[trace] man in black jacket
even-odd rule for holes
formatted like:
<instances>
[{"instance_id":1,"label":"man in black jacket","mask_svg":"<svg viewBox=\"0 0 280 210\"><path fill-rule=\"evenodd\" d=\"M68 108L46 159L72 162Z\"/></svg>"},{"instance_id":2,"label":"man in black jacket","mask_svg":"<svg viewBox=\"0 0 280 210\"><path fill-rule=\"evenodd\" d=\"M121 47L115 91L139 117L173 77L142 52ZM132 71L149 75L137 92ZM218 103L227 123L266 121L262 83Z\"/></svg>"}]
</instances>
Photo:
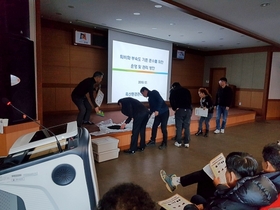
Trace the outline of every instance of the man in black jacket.
<instances>
[{"instance_id":1,"label":"man in black jacket","mask_svg":"<svg viewBox=\"0 0 280 210\"><path fill-rule=\"evenodd\" d=\"M155 116L152 128L151 140L147 143L147 146L155 145L156 141L157 131L159 124L161 124L161 129L163 136L163 140L160 146L159 145L159 149L163 149L167 147L167 135L168 137L167 128L167 124L169 116L169 109L167 105L157 90L153 90L151 91L147 88L146 87L142 87L140 91L143 96L148 98L149 105L150 109L150 115L154 113Z\"/></svg>"},{"instance_id":2,"label":"man in black jacket","mask_svg":"<svg viewBox=\"0 0 280 210\"><path fill-rule=\"evenodd\" d=\"M190 126L192 111L192 103L191 94L189 90L185 88L182 87L179 82L174 82L172 85L172 89L170 92L170 104L172 108L175 112L175 117L176 135L176 139L175 146L180 147L181 147L182 143L182 130L184 127L184 147L189 148L190 136Z\"/></svg>"},{"instance_id":3,"label":"man in black jacket","mask_svg":"<svg viewBox=\"0 0 280 210\"><path fill-rule=\"evenodd\" d=\"M224 133L225 131L226 122L227 122L228 111L231 104L232 98L232 91L230 87L228 86L227 82L227 78L223 77L219 80L219 84L220 86L218 89L216 96L216 100L215 104L216 110L216 130L213 132L216 134L220 133ZM222 125L220 125L220 120L222 114L223 116Z\"/></svg>"},{"instance_id":4,"label":"man in black jacket","mask_svg":"<svg viewBox=\"0 0 280 210\"><path fill-rule=\"evenodd\" d=\"M167 189L172 193L177 187L180 183L182 186L187 186L198 182L197 194L198 194L207 200L214 195L216 188L209 176L202 170L191 173L181 177L177 177L175 174L170 175L166 175L165 171L161 170L160 174L162 178L166 184ZM262 153L263 158L262 165L263 172L259 173L258 176L262 176L261 180L266 177L268 179L273 183L270 185L275 187L278 193L280 193L280 145L276 143L271 143L264 146ZM249 177L246 182L247 187L250 182L255 182L254 178L250 181ZM259 206L264 206L263 204Z\"/></svg>"},{"instance_id":5,"label":"man in black jacket","mask_svg":"<svg viewBox=\"0 0 280 210\"><path fill-rule=\"evenodd\" d=\"M203 197L197 195L193 196L191 200L192 204L187 205L183 210L220 210L224 209L231 210L258 210L260 207L268 205L275 201L278 197L278 193L272 181L265 176L261 175L255 176L257 170L258 164L256 160L251 156L247 153L237 152L231 152L226 158L226 163L227 167L226 174L227 185L219 183L219 179L217 178L214 179L214 183L216 183L217 189L215 196L206 201Z\"/></svg>"},{"instance_id":6,"label":"man in black jacket","mask_svg":"<svg viewBox=\"0 0 280 210\"><path fill-rule=\"evenodd\" d=\"M78 107L79 111L77 118L77 124L80 128L83 124L93 124L90 120L90 116L92 109L92 107L87 98L86 95L88 93L91 100L91 102L95 109L96 113L100 112L99 111L99 108L95 101L93 94L95 90L96 94L100 87L100 84L102 81L104 73L98 71L93 74L93 77L89 78L87 78L82 81L76 86L72 92L71 96L72 100L75 104Z\"/></svg>"},{"instance_id":7,"label":"man in black jacket","mask_svg":"<svg viewBox=\"0 0 280 210\"><path fill-rule=\"evenodd\" d=\"M121 108L121 112L128 117L125 121L121 126L121 129L124 129L126 125L127 124L133 119L132 135L131 138L130 149L124 151L125 153L134 154L137 150L144 151L146 144L145 137L146 125L148 121L149 117L149 110L139 101L133 98L129 97L125 98L123 98L118 101L118 104ZM140 135L140 145L138 148L137 146L139 133Z\"/></svg>"}]
</instances>

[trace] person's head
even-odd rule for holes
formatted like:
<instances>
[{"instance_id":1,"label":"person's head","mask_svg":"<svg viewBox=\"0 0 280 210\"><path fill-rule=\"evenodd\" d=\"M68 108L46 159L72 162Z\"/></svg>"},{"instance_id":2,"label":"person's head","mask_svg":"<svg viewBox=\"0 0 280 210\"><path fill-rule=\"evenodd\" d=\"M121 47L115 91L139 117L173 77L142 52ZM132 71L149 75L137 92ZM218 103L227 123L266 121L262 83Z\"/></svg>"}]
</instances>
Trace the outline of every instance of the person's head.
<instances>
[{"instance_id":1,"label":"person's head","mask_svg":"<svg viewBox=\"0 0 280 210\"><path fill-rule=\"evenodd\" d=\"M219 84L223 89L227 84L227 78L226 77L222 77L221 79L220 77Z\"/></svg>"},{"instance_id":2,"label":"person's head","mask_svg":"<svg viewBox=\"0 0 280 210\"><path fill-rule=\"evenodd\" d=\"M239 179L246 177L253 176L256 174L258 168L258 164L257 160L250 155L250 154L242 152L231 152L226 158L226 168L227 166L226 177L227 183L230 187L234 187Z\"/></svg>"},{"instance_id":3,"label":"person's head","mask_svg":"<svg viewBox=\"0 0 280 210\"><path fill-rule=\"evenodd\" d=\"M174 82L171 87L171 89L176 89L181 87L180 83L178 82Z\"/></svg>"},{"instance_id":4,"label":"person's head","mask_svg":"<svg viewBox=\"0 0 280 210\"><path fill-rule=\"evenodd\" d=\"M143 188L138 185L131 183L122 183L124 184L119 184L110 189L108 192L106 192L100 200L98 204L98 210L156 210L156 206L154 201L152 200L150 196Z\"/></svg>"},{"instance_id":5,"label":"person's head","mask_svg":"<svg viewBox=\"0 0 280 210\"><path fill-rule=\"evenodd\" d=\"M202 98L203 98L208 95L208 96L212 97L211 96L206 88L199 88L198 93L199 97Z\"/></svg>"},{"instance_id":6,"label":"person's head","mask_svg":"<svg viewBox=\"0 0 280 210\"><path fill-rule=\"evenodd\" d=\"M99 83L97 84L101 83L104 75L105 74L99 71L96 71L93 75L93 77L96 83Z\"/></svg>"},{"instance_id":7,"label":"person's head","mask_svg":"<svg viewBox=\"0 0 280 210\"><path fill-rule=\"evenodd\" d=\"M272 143L265 145L262 152L263 159L262 163L262 167L265 173L266 172L271 172L280 171L280 145L276 143Z\"/></svg>"},{"instance_id":8,"label":"person's head","mask_svg":"<svg viewBox=\"0 0 280 210\"><path fill-rule=\"evenodd\" d=\"M151 91L147 88L146 87L142 87L140 90L140 92L144 97L148 97L148 92Z\"/></svg>"}]
</instances>

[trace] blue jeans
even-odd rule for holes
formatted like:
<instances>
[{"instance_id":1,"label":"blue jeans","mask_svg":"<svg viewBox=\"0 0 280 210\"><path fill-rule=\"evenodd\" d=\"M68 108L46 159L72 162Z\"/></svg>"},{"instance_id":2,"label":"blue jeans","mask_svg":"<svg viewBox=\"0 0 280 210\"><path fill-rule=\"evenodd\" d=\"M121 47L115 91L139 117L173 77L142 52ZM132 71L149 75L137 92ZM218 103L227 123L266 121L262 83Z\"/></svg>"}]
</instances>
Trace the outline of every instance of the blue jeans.
<instances>
[{"instance_id":1,"label":"blue jeans","mask_svg":"<svg viewBox=\"0 0 280 210\"><path fill-rule=\"evenodd\" d=\"M181 140L182 136L182 130L184 127L184 133L185 137L184 144L188 144L190 141L190 126L192 111L191 109L185 109L179 108L175 113L175 117L176 135L176 140L179 144L183 141Z\"/></svg>"},{"instance_id":2,"label":"blue jeans","mask_svg":"<svg viewBox=\"0 0 280 210\"><path fill-rule=\"evenodd\" d=\"M205 120L206 130L210 131L209 130L209 126L210 128L209 123L213 115L213 113L208 113L208 116L206 117L202 117L201 115L199 122L199 126L198 130L202 130L202 125Z\"/></svg>"},{"instance_id":3,"label":"blue jeans","mask_svg":"<svg viewBox=\"0 0 280 210\"><path fill-rule=\"evenodd\" d=\"M221 129L225 129L226 123L227 122L228 110L227 111L225 106L221 106L217 105L216 110L216 129L220 130ZM222 126L220 126L220 120L222 114L223 116Z\"/></svg>"}]
</instances>

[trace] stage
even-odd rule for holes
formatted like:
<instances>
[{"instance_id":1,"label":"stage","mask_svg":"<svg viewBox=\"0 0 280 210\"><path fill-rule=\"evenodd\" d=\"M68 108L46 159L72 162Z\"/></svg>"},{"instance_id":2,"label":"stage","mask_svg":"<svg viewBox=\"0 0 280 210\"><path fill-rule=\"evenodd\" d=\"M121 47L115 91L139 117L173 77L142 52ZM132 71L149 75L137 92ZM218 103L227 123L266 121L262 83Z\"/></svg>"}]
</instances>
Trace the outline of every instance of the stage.
<instances>
[{"instance_id":1,"label":"stage","mask_svg":"<svg viewBox=\"0 0 280 210\"><path fill-rule=\"evenodd\" d=\"M255 121L256 115L255 111L244 110L236 108L230 108L227 123L227 127L238 125ZM66 122L75 121L77 113L73 114L48 114L44 115L44 126L49 127L55 125L61 124ZM109 112L104 112L105 116L101 117L95 114L91 114L91 121L97 124L103 121L110 119L117 124L123 122L127 117L123 115L120 111L111 111ZM119 132L113 133L115 132L105 134L100 136L92 136L92 138L99 138L103 136L110 136L119 139L119 145L118 145L121 150L128 149L130 144L131 130L126 132ZM198 123L199 117L195 116L194 111L192 116L191 121L190 131L192 135L197 132L198 128ZM174 125L168 125L168 140L171 140L175 135L176 130ZM215 126L216 116L214 111L213 117L210 122L210 131L215 130ZM94 132L100 129L95 125L84 125L90 132ZM162 134L159 126L158 130L157 137L156 141L158 142L162 141ZM151 128L147 128L146 133L146 141L150 140L151 134ZM170 109L170 117L174 116L174 111Z\"/></svg>"}]
</instances>

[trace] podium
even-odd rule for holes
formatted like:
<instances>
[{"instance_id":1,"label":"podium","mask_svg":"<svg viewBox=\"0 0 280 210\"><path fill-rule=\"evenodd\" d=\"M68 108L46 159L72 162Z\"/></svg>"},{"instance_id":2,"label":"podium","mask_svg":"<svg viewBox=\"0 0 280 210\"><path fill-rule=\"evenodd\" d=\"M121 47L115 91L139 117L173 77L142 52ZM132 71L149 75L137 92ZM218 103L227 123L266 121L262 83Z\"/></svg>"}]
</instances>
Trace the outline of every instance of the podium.
<instances>
[{"instance_id":1,"label":"podium","mask_svg":"<svg viewBox=\"0 0 280 210\"><path fill-rule=\"evenodd\" d=\"M9 151L9 150L15 141L21 136L31 132L38 131L40 126L34 122L27 122L25 123L24 123L3 127L3 134L0 134L0 156L7 156Z\"/></svg>"}]
</instances>

